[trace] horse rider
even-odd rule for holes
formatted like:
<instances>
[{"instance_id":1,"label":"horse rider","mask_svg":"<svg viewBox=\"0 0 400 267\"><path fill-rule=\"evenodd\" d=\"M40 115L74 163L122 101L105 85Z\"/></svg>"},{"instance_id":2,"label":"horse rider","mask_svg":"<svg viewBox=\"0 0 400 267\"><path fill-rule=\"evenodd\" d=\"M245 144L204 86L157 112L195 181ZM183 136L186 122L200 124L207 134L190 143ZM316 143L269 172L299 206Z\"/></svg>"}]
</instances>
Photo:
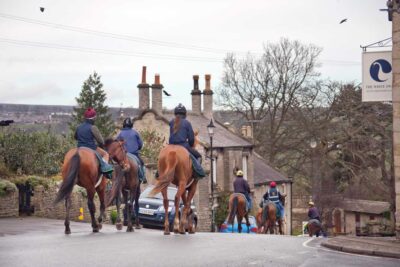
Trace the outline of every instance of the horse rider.
<instances>
[{"instance_id":1,"label":"horse rider","mask_svg":"<svg viewBox=\"0 0 400 267\"><path fill-rule=\"evenodd\" d=\"M270 182L270 187L267 191L263 196L263 200L265 201L269 201L273 202L279 211L282 219L284 216L284 208L280 200L283 196L282 195L279 191L276 186L276 182L275 181L271 181L273 182ZM262 202L260 206L262 207Z\"/></svg>"},{"instance_id":2,"label":"horse rider","mask_svg":"<svg viewBox=\"0 0 400 267\"><path fill-rule=\"evenodd\" d=\"M320 215L318 210L315 206L314 202L312 201L311 201L308 203L309 207L308 214L309 220L317 220L321 223Z\"/></svg>"},{"instance_id":3,"label":"horse rider","mask_svg":"<svg viewBox=\"0 0 400 267\"><path fill-rule=\"evenodd\" d=\"M74 137L77 141L77 148L84 147L92 149L96 154L99 160L100 168L101 172L108 178L111 179L113 169L112 165L108 164L109 156L107 152L100 147L104 147L104 140L98 128L94 124L96 117L96 111L92 108L88 108L84 113L85 121L77 127Z\"/></svg>"},{"instance_id":4,"label":"horse rider","mask_svg":"<svg viewBox=\"0 0 400 267\"><path fill-rule=\"evenodd\" d=\"M143 146L143 142L139 133L134 129L133 128L133 123L130 117L124 119L123 123L123 127L117 137L117 140L124 140L124 147L127 152L128 153L133 155L137 157L140 162L139 166L143 181L145 183L147 182L145 178L144 171L144 163L139 153Z\"/></svg>"},{"instance_id":5,"label":"horse rider","mask_svg":"<svg viewBox=\"0 0 400 267\"><path fill-rule=\"evenodd\" d=\"M236 179L235 179L233 184L234 188L234 193L239 193L243 194L246 198L247 202L247 209L250 210L251 210L252 206L252 200L250 196L251 191L248 183L243 177L243 171L239 170L236 173Z\"/></svg>"}]
</instances>

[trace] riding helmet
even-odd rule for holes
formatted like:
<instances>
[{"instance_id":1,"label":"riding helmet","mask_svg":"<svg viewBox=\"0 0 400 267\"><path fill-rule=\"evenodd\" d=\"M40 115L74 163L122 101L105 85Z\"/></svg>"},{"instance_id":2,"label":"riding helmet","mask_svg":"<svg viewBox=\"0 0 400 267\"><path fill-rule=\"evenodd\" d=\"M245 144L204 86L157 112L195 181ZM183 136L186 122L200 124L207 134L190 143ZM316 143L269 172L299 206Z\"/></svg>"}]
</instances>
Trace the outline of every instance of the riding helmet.
<instances>
[{"instance_id":1,"label":"riding helmet","mask_svg":"<svg viewBox=\"0 0 400 267\"><path fill-rule=\"evenodd\" d=\"M179 105L175 107L174 112L175 115L179 115L178 114L186 116L187 112L186 108L180 103L179 104Z\"/></svg>"},{"instance_id":2,"label":"riding helmet","mask_svg":"<svg viewBox=\"0 0 400 267\"><path fill-rule=\"evenodd\" d=\"M242 177L244 176L242 175L244 175L242 170L238 170L236 174L237 176Z\"/></svg>"},{"instance_id":3,"label":"riding helmet","mask_svg":"<svg viewBox=\"0 0 400 267\"><path fill-rule=\"evenodd\" d=\"M123 128L131 128L133 127L133 123L130 117L126 118L125 118L123 122Z\"/></svg>"},{"instance_id":4,"label":"riding helmet","mask_svg":"<svg viewBox=\"0 0 400 267\"><path fill-rule=\"evenodd\" d=\"M276 182L272 181L270 184L270 187L276 187Z\"/></svg>"},{"instance_id":5,"label":"riding helmet","mask_svg":"<svg viewBox=\"0 0 400 267\"><path fill-rule=\"evenodd\" d=\"M312 201L311 200L308 204L310 205L308 206L314 206L314 202Z\"/></svg>"},{"instance_id":6,"label":"riding helmet","mask_svg":"<svg viewBox=\"0 0 400 267\"><path fill-rule=\"evenodd\" d=\"M94 108L91 107L87 109L84 113L85 120L86 119L94 119L96 116L96 112Z\"/></svg>"}]
</instances>

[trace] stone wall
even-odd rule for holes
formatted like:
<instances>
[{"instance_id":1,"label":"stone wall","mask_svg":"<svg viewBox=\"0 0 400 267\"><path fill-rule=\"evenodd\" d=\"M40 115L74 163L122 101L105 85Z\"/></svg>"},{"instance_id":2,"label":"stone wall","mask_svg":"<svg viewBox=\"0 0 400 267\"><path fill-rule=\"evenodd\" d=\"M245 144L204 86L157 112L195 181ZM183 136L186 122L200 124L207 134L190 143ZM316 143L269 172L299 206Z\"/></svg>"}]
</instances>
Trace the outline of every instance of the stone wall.
<instances>
[{"instance_id":1,"label":"stone wall","mask_svg":"<svg viewBox=\"0 0 400 267\"><path fill-rule=\"evenodd\" d=\"M18 194L18 190L13 190L15 191L10 191L5 194L4 196L0 196L0 218L3 217L17 217L19 214Z\"/></svg>"},{"instance_id":2,"label":"stone wall","mask_svg":"<svg viewBox=\"0 0 400 267\"><path fill-rule=\"evenodd\" d=\"M292 198L292 232L295 233L300 233L302 230L302 222L304 221L308 221L308 203L311 199L311 196L305 195L293 195Z\"/></svg>"}]
</instances>

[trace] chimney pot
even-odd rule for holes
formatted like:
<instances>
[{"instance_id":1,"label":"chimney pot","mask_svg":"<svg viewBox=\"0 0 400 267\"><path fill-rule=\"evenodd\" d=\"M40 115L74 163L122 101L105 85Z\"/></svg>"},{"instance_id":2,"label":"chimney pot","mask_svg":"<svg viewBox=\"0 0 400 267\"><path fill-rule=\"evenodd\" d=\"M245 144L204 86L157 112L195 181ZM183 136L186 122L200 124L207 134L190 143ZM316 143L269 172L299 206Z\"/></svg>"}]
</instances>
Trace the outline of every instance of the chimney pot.
<instances>
[{"instance_id":1,"label":"chimney pot","mask_svg":"<svg viewBox=\"0 0 400 267\"><path fill-rule=\"evenodd\" d=\"M155 74L155 80L154 84L159 85L160 83L160 75L159 74Z\"/></svg>"},{"instance_id":2,"label":"chimney pot","mask_svg":"<svg viewBox=\"0 0 400 267\"><path fill-rule=\"evenodd\" d=\"M206 74L205 76L205 80L206 84L205 83L205 88L203 91L203 100L204 102L203 115L208 118L212 118L213 114L213 92L211 89L211 76L210 74Z\"/></svg>"},{"instance_id":3,"label":"chimney pot","mask_svg":"<svg viewBox=\"0 0 400 267\"><path fill-rule=\"evenodd\" d=\"M192 99L192 112L195 114L200 115L201 113L201 92L199 89L199 75L193 75L193 90L191 91Z\"/></svg>"},{"instance_id":4,"label":"chimney pot","mask_svg":"<svg viewBox=\"0 0 400 267\"><path fill-rule=\"evenodd\" d=\"M146 84L146 66L143 66L142 69L142 83L141 81L142 84Z\"/></svg>"}]
</instances>

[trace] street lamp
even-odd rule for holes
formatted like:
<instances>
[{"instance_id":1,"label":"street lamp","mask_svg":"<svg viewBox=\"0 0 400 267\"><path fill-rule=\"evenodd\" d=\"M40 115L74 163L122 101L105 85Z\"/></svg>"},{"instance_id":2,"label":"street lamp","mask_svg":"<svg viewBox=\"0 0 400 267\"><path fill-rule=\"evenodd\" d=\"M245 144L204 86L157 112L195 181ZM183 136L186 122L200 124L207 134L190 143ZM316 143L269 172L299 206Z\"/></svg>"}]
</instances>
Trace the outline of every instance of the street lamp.
<instances>
[{"instance_id":1,"label":"street lamp","mask_svg":"<svg viewBox=\"0 0 400 267\"><path fill-rule=\"evenodd\" d=\"M211 181L211 204L212 202L211 209L212 220L211 223L211 232L214 232L215 225L214 220L215 222L214 203L214 180L213 173L214 175L213 168L213 140L214 130L215 126L212 119L211 118L209 125L207 125L207 129L210 139L210 150L211 170L211 176L210 174Z\"/></svg>"},{"instance_id":2,"label":"street lamp","mask_svg":"<svg viewBox=\"0 0 400 267\"><path fill-rule=\"evenodd\" d=\"M312 152L311 155L311 168L312 176L311 174L312 184L312 199L317 205L321 204L319 202L319 194L321 194L320 190L321 176L320 170L321 166L321 161L318 148L319 141L315 140L317 139L312 138L309 144Z\"/></svg>"}]
</instances>

